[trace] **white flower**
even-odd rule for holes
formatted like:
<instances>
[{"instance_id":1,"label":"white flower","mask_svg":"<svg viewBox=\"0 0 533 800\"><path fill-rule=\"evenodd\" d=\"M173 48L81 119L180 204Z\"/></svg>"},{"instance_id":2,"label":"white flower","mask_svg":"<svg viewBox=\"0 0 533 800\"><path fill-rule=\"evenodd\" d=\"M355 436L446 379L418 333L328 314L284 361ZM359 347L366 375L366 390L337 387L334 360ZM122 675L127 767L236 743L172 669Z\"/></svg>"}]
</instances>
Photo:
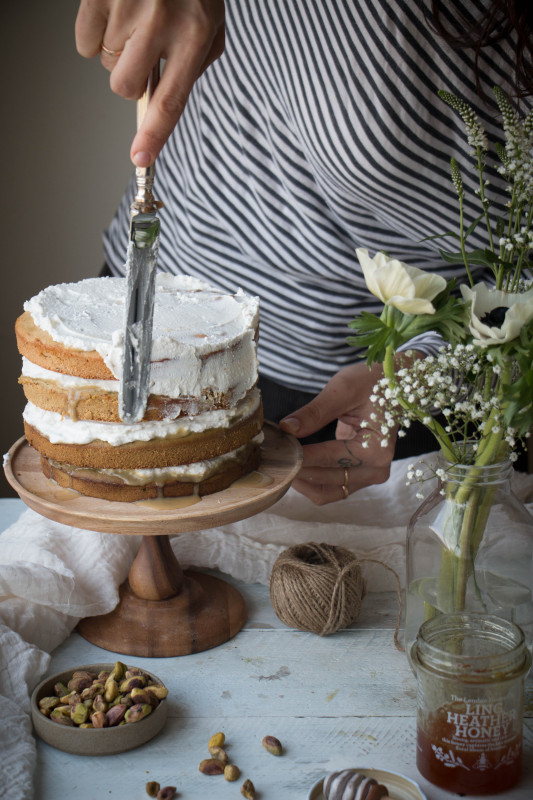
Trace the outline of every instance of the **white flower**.
<instances>
[{"instance_id":1,"label":"white flower","mask_svg":"<svg viewBox=\"0 0 533 800\"><path fill-rule=\"evenodd\" d=\"M363 271L368 289L386 305L394 306L404 313L416 315L423 314L435 314L435 309L431 302L446 287L446 280L441 276L412 267L398 260L390 258L382 253L377 253L373 259L369 257L367 248L358 248L356 252Z\"/></svg>"},{"instance_id":2,"label":"white flower","mask_svg":"<svg viewBox=\"0 0 533 800\"><path fill-rule=\"evenodd\" d=\"M465 285L461 285L461 292L464 300L471 303L471 312L469 328L474 344L481 346L487 346L500 344L511 341L519 336L523 326L529 323L533 317L533 288L523 293L511 293L489 288L483 283L478 283L472 289ZM503 321L500 326L487 324L487 316L496 309L507 309Z\"/></svg>"}]
</instances>

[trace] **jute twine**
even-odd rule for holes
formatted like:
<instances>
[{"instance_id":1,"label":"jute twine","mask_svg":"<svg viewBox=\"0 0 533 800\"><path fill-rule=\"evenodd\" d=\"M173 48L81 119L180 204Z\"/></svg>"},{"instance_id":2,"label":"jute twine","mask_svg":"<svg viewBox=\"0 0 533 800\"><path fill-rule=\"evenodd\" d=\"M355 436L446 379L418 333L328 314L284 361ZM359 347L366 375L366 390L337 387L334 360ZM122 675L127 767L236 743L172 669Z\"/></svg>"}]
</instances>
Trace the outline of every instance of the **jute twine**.
<instances>
[{"instance_id":1,"label":"jute twine","mask_svg":"<svg viewBox=\"0 0 533 800\"><path fill-rule=\"evenodd\" d=\"M365 583L361 570L361 564L370 562L378 564L393 573L396 578L399 604L398 620L394 636L395 645L400 649L398 638L402 609L402 597L398 574L385 563L374 559L359 559L351 550L335 545L311 543L296 544L281 552L272 568L269 586L271 603L278 618L287 626L325 636L351 624L358 618L366 591Z\"/></svg>"}]
</instances>

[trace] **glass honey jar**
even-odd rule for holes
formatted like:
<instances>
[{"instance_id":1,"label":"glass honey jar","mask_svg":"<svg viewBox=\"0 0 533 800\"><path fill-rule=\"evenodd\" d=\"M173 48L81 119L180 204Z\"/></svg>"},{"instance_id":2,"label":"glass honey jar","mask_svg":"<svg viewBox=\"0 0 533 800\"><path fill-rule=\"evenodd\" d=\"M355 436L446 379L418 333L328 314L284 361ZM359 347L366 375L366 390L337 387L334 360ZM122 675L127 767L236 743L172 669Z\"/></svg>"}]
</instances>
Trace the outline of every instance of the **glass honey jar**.
<instances>
[{"instance_id":1,"label":"glass honey jar","mask_svg":"<svg viewBox=\"0 0 533 800\"><path fill-rule=\"evenodd\" d=\"M531 665L531 655L526 645L522 630L510 621L489 615L475 613L440 614L422 624L412 649L411 658L417 679L418 708L417 713L417 767L420 773L433 784L451 792L473 795L493 794L507 790L518 782L521 774L524 691L525 678Z\"/></svg>"}]
</instances>

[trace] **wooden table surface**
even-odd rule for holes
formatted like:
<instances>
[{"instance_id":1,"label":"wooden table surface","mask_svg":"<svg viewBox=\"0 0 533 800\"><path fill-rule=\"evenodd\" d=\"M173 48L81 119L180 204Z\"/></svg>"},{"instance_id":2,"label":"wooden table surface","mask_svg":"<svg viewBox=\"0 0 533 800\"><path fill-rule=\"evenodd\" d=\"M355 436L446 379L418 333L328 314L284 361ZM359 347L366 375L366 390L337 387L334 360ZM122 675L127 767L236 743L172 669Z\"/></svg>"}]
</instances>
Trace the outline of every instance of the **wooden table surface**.
<instances>
[{"instance_id":1,"label":"wooden table surface","mask_svg":"<svg viewBox=\"0 0 533 800\"><path fill-rule=\"evenodd\" d=\"M370 594L365 598L361 615L352 628L324 638L286 628L271 609L267 586L247 585L223 576L240 590L247 604L248 622L232 641L196 655L157 659L129 658L97 648L75 633L52 653L51 673L81 664L120 660L146 668L159 675L169 688L169 716L163 731L148 744L123 754L104 757L71 756L38 741L35 800L55 800L69 797L78 800L143 800L147 780L176 786L182 800L223 800L241 797L239 787L246 776L256 785L257 800L306 800L313 784L332 770L357 766L394 770L417 781L429 800L458 797L429 785L417 772L415 761L416 682L404 654L395 649L393 637L398 601L393 594ZM242 779L235 783L200 774L198 764L208 756L207 744L212 733L224 731L229 757L242 770ZM524 775L519 787L505 793L505 800L531 800L533 796L533 678L529 675L524 732ZM20 500L0 500L0 531L16 519L24 507ZM260 742L266 734L278 737L285 748L282 757L274 757L263 749Z\"/></svg>"}]
</instances>

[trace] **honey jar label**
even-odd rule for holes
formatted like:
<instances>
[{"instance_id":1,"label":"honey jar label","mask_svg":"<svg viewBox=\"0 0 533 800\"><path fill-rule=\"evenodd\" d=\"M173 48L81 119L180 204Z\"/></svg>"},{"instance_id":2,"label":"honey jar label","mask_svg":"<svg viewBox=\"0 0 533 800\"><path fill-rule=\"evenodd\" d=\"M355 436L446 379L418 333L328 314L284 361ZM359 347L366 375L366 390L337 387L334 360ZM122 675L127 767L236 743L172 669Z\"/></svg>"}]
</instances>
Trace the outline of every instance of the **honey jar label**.
<instances>
[{"instance_id":1,"label":"honey jar label","mask_svg":"<svg viewBox=\"0 0 533 800\"><path fill-rule=\"evenodd\" d=\"M516 707L506 705L505 699L492 698L483 700L452 696L452 701L441 706L435 712L425 715L419 714L417 744L417 763L421 772L439 785L449 787L459 784L462 790L466 787L479 788L480 783L496 784L502 781L507 784L520 769L522 750L521 716L517 714Z\"/></svg>"}]
</instances>

